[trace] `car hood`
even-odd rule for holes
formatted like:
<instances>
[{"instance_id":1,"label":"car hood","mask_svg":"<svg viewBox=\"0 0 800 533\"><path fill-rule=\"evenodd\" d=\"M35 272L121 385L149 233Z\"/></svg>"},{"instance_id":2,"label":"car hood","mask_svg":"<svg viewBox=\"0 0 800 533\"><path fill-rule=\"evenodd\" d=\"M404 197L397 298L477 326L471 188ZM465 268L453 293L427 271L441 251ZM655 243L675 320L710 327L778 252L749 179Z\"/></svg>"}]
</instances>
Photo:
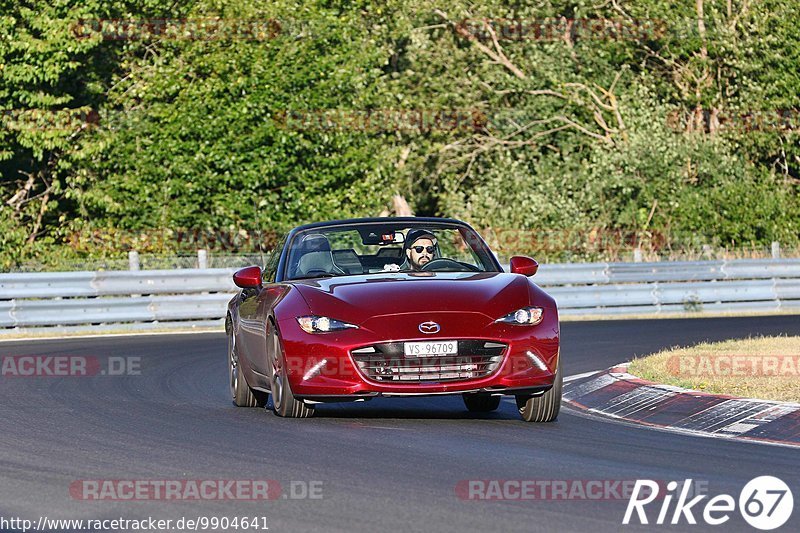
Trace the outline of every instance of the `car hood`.
<instances>
[{"instance_id":1,"label":"car hood","mask_svg":"<svg viewBox=\"0 0 800 533\"><path fill-rule=\"evenodd\" d=\"M372 317L387 315L432 312L480 313L492 319L530 304L530 281L522 275L499 273L388 273L377 275L358 275L297 281L293 282L306 301L312 313L331 317L359 324Z\"/></svg>"}]
</instances>

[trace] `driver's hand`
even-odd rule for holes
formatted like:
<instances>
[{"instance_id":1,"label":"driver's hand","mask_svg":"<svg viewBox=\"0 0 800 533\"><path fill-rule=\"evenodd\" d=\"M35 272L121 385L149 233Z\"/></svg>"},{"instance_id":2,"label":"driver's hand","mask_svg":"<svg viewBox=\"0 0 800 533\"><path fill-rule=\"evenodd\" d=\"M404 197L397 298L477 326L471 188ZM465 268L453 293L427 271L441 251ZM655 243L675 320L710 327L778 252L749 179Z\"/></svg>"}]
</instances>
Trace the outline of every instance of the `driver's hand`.
<instances>
[{"instance_id":1,"label":"driver's hand","mask_svg":"<svg viewBox=\"0 0 800 533\"><path fill-rule=\"evenodd\" d=\"M390 272L399 271L400 269L400 265L394 263L384 264L383 269L385 271L392 271Z\"/></svg>"}]
</instances>

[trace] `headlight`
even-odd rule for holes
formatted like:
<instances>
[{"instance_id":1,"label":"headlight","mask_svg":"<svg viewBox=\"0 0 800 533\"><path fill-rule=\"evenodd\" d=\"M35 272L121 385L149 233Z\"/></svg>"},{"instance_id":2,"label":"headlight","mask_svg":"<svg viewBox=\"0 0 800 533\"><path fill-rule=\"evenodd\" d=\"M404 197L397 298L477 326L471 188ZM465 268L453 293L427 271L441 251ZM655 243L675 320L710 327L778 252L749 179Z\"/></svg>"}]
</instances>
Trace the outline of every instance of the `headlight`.
<instances>
[{"instance_id":1,"label":"headlight","mask_svg":"<svg viewBox=\"0 0 800 533\"><path fill-rule=\"evenodd\" d=\"M301 328L308 333L323 333L342 330L352 328L359 328L356 325L344 322L327 317L311 315L309 316L298 317L297 320Z\"/></svg>"},{"instance_id":2,"label":"headlight","mask_svg":"<svg viewBox=\"0 0 800 533\"><path fill-rule=\"evenodd\" d=\"M539 307L525 307L508 314L496 321L496 322L517 325L538 325L543 319L543 315L544 309Z\"/></svg>"}]
</instances>

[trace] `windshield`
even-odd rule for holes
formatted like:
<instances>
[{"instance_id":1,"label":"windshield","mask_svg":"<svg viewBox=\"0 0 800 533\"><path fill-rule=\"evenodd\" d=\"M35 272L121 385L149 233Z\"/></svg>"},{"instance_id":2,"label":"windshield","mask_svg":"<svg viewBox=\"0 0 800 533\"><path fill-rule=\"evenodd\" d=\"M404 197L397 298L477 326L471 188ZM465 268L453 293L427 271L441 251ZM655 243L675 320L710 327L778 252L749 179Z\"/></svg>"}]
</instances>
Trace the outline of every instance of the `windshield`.
<instances>
[{"instance_id":1,"label":"windshield","mask_svg":"<svg viewBox=\"0 0 800 533\"><path fill-rule=\"evenodd\" d=\"M314 228L297 232L287 246L288 260L285 264L285 279L298 279L394 272L495 272L500 271L486 244L474 231L467 227L450 224L439 224L433 223L412 225L361 223Z\"/></svg>"}]
</instances>

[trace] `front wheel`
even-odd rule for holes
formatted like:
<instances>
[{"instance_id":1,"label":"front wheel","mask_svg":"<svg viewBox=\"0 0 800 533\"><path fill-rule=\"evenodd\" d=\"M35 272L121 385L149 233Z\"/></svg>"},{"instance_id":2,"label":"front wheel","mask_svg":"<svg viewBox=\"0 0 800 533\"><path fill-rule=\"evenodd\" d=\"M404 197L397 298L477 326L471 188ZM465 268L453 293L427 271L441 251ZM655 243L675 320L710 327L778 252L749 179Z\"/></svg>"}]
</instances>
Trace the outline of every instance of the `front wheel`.
<instances>
[{"instance_id":1,"label":"front wheel","mask_svg":"<svg viewBox=\"0 0 800 533\"><path fill-rule=\"evenodd\" d=\"M561 365L559 360L553 387L541 395L532 397L520 395L516 396L516 403L520 414L523 420L527 422L550 422L556 420L559 413L562 396L562 385L563 383Z\"/></svg>"},{"instance_id":2,"label":"front wheel","mask_svg":"<svg viewBox=\"0 0 800 533\"><path fill-rule=\"evenodd\" d=\"M311 417L314 413L314 408L295 398L291 390L289 382L284 358L281 347L280 341L274 326L272 326L270 336L270 343L271 349L270 358L272 369L271 383L272 399L274 408L274 412L277 416L293 418L306 418Z\"/></svg>"},{"instance_id":3,"label":"front wheel","mask_svg":"<svg viewBox=\"0 0 800 533\"><path fill-rule=\"evenodd\" d=\"M229 333L228 340L229 386L233 402L236 406L243 407L264 407L267 402L268 395L260 391L256 391L250 388L246 381L246 379L241 371L233 333Z\"/></svg>"}]
</instances>

